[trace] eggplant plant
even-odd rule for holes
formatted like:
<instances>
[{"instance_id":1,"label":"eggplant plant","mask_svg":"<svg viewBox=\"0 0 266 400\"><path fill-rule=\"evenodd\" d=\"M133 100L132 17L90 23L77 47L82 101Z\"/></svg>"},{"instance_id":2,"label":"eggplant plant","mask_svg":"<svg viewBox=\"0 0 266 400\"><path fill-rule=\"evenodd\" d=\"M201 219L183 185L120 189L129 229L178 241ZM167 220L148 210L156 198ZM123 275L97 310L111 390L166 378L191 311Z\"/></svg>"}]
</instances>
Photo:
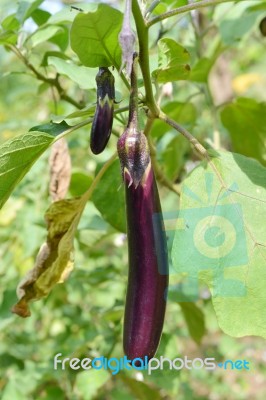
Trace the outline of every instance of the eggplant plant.
<instances>
[{"instance_id":1,"label":"eggplant plant","mask_svg":"<svg viewBox=\"0 0 266 400\"><path fill-rule=\"evenodd\" d=\"M17 6L3 0L0 19L1 72L0 153L0 207L5 207L0 215L1 341L0 357L4 360L0 373L0 399L63 398L126 398L132 393L133 398L197 398L198 394L208 399L210 393L223 393L224 398L238 400L242 392L231 393L232 387L246 386L246 373L239 378L237 366L230 377L230 384L219 375L211 374L217 390L207 384L210 371L205 371L206 363L198 372L199 358L178 374L173 369L189 359L190 354L179 354L196 350L206 358L217 354L221 359L228 358L227 343L235 345L236 367L244 355L250 354L250 344L263 353L263 345L255 342L257 336L266 337L265 264L266 189L265 184L265 93L262 89L265 82L265 0L188 0L84 2L78 7L45 0L17 0ZM71 371L75 359L59 374L50 365L56 351L64 353L59 360L72 354L97 358L146 359L156 368L154 357L178 357L171 371L134 371L133 361L117 379L106 371ZM263 363L256 356L251 369L260 369ZM248 335L251 339L239 346L236 341ZM257 395L251 390L246 397L253 398ZM52 147L52 157L43 154ZM205 334L205 346L200 345Z\"/></svg>"}]
</instances>

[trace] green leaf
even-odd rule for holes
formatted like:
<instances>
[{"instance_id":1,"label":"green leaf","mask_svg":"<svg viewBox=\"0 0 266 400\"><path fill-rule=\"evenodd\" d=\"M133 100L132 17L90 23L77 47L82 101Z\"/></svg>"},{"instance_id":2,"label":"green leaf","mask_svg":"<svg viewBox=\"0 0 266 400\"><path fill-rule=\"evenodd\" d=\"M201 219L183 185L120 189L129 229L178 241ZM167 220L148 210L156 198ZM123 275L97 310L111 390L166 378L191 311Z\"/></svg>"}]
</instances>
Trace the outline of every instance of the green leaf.
<instances>
[{"instance_id":1,"label":"green leaf","mask_svg":"<svg viewBox=\"0 0 266 400\"><path fill-rule=\"evenodd\" d=\"M63 28L60 26L53 25L49 25L39 29L31 35L29 36L27 40L29 41L30 40L32 47L34 47L44 42L45 42L60 32L62 33L63 32Z\"/></svg>"},{"instance_id":2,"label":"green leaf","mask_svg":"<svg viewBox=\"0 0 266 400\"><path fill-rule=\"evenodd\" d=\"M69 32L66 26L61 25L61 29L53 36L48 41L58 46L61 50L61 51L65 51L66 50L68 46L69 36Z\"/></svg>"},{"instance_id":3,"label":"green leaf","mask_svg":"<svg viewBox=\"0 0 266 400\"><path fill-rule=\"evenodd\" d=\"M64 121L63 121L59 123L55 123L51 122L47 124L44 124L32 127L28 132L35 131L48 133L54 136L56 136L62 133L71 127Z\"/></svg>"},{"instance_id":4,"label":"green leaf","mask_svg":"<svg viewBox=\"0 0 266 400\"><path fill-rule=\"evenodd\" d=\"M203 56L196 64L192 69L189 78L189 80L196 82L207 83L209 73L213 65L214 62L215 61L204 57Z\"/></svg>"},{"instance_id":5,"label":"green leaf","mask_svg":"<svg viewBox=\"0 0 266 400\"><path fill-rule=\"evenodd\" d=\"M60 58L64 60L70 60L70 57L63 53L59 51L47 51L44 55L41 64L42 67L47 67L48 65L48 59L49 57Z\"/></svg>"},{"instance_id":6,"label":"green leaf","mask_svg":"<svg viewBox=\"0 0 266 400\"><path fill-rule=\"evenodd\" d=\"M120 165L119 160L116 160L108 169L98 184L92 195L92 200L97 209L100 211L104 219L112 225L113 227L122 232L126 232L125 207L124 193L120 169Z\"/></svg>"},{"instance_id":7,"label":"green leaf","mask_svg":"<svg viewBox=\"0 0 266 400\"><path fill-rule=\"evenodd\" d=\"M85 89L96 87L95 78L91 73L91 70L88 68L83 66L79 66L73 63L74 62L67 61L57 57L51 57L51 55L48 59L48 64L54 66L59 74L65 75L78 84L80 88Z\"/></svg>"},{"instance_id":8,"label":"green leaf","mask_svg":"<svg viewBox=\"0 0 266 400\"><path fill-rule=\"evenodd\" d=\"M225 47L220 40L218 40L214 48L212 49L211 53L208 58L206 57L201 57L192 68L189 78L190 81L198 82L203 83L207 83L208 81L209 74L215 62L219 56L225 49Z\"/></svg>"},{"instance_id":9,"label":"green leaf","mask_svg":"<svg viewBox=\"0 0 266 400\"><path fill-rule=\"evenodd\" d=\"M98 369L91 369L88 371L83 371L78 374L75 383L74 391L78 393L79 397L85 400L90 400L96 395L98 390L112 377L106 370L102 369L96 370Z\"/></svg>"},{"instance_id":10,"label":"green leaf","mask_svg":"<svg viewBox=\"0 0 266 400\"><path fill-rule=\"evenodd\" d=\"M260 10L266 10L266 2L264 2L266 1L262 2L248 8L247 11L250 12Z\"/></svg>"},{"instance_id":11,"label":"green leaf","mask_svg":"<svg viewBox=\"0 0 266 400\"><path fill-rule=\"evenodd\" d=\"M203 312L201 310L195 303L187 301L185 300L189 300L184 297L183 301L179 303L180 307L185 319L190 335L197 344L201 344L200 343L206 331L205 326L205 320ZM177 302L180 295L180 290L179 286L171 285L173 286L169 286L167 299L171 301Z\"/></svg>"},{"instance_id":12,"label":"green leaf","mask_svg":"<svg viewBox=\"0 0 266 400\"><path fill-rule=\"evenodd\" d=\"M205 322L204 315L200 308L195 305L194 303L190 302L183 302L179 303L187 325L190 335L197 344L200 344L203 337L205 333Z\"/></svg>"},{"instance_id":13,"label":"green leaf","mask_svg":"<svg viewBox=\"0 0 266 400\"><path fill-rule=\"evenodd\" d=\"M243 39L243 35L244 36L251 30L254 25L256 21L258 16L262 14L258 11L252 13L245 10L239 18L223 20L222 21L219 27L220 32L223 43L226 45L232 46L233 42L238 42Z\"/></svg>"},{"instance_id":14,"label":"green leaf","mask_svg":"<svg viewBox=\"0 0 266 400\"><path fill-rule=\"evenodd\" d=\"M176 121L178 121L181 125L185 125L188 129L192 129L195 123L197 116L197 112L195 106L191 103L183 103L174 101L168 103L162 108L163 112ZM155 120L153 127L152 132L153 137L159 138L163 136L164 134L172 129L170 126L159 120Z\"/></svg>"},{"instance_id":15,"label":"green leaf","mask_svg":"<svg viewBox=\"0 0 266 400\"><path fill-rule=\"evenodd\" d=\"M224 107L221 113L221 119L223 124L229 132L232 140L233 150L244 155L255 158L265 165L266 165L266 103L257 103L254 99L244 98L240 98L235 102Z\"/></svg>"},{"instance_id":16,"label":"green leaf","mask_svg":"<svg viewBox=\"0 0 266 400\"><path fill-rule=\"evenodd\" d=\"M83 64L88 67L106 67L114 65L118 68L121 63L121 51L118 40L118 36L121 29L123 14L117 10L105 4L99 4L97 11L85 14L79 13L73 22L70 34L72 50L76 53Z\"/></svg>"},{"instance_id":17,"label":"green leaf","mask_svg":"<svg viewBox=\"0 0 266 400\"><path fill-rule=\"evenodd\" d=\"M8 400L11 398L15 400L27 400L28 398L28 394L25 394L21 386L18 385L15 379L16 378L11 377L13 378L9 380L2 393L2 400Z\"/></svg>"},{"instance_id":18,"label":"green leaf","mask_svg":"<svg viewBox=\"0 0 266 400\"><path fill-rule=\"evenodd\" d=\"M0 208L2 207L16 186L29 170L34 163L41 155L53 142L55 137L54 133L49 133L31 131L23 135L14 138L6 142L0 146Z\"/></svg>"},{"instance_id":19,"label":"green leaf","mask_svg":"<svg viewBox=\"0 0 266 400\"><path fill-rule=\"evenodd\" d=\"M81 172L76 171L72 173L71 178L70 187L69 185L69 190L72 196L81 196L88 189L91 184L93 180L91 176L88 175L81 171Z\"/></svg>"},{"instance_id":20,"label":"green leaf","mask_svg":"<svg viewBox=\"0 0 266 400\"><path fill-rule=\"evenodd\" d=\"M52 15L49 12L41 9L36 9L32 14L31 16L34 22L39 26L45 24L50 17Z\"/></svg>"},{"instance_id":21,"label":"green leaf","mask_svg":"<svg viewBox=\"0 0 266 400\"><path fill-rule=\"evenodd\" d=\"M158 41L159 53L158 64L159 68L151 73L155 80L160 83L165 83L170 81L183 80L188 78L190 73L190 67L188 64L190 60L190 56L187 50L179 44L172 39L168 38L163 38Z\"/></svg>"},{"instance_id":22,"label":"green leaf","mask_svg":"<svg viewBox=\"0 0 266 400\"><path fill-rule=\"evenodd\" d=\"M73 22L73 21L76 17L76 16L79 12L75 10L73 10L69 5L58 12L52 15L49 20L49 24L57 24ZM84 10L84 12L94 11L97 9L98 5L97 3L86 3L82 2L84 3L76 3L75 6L80 7Z\"/></svg>"},{"instance_id":23,"label":"green leaf","mask_svg":"<svg viewBox=\"0 0 266 400\"><path fill-rule=\"evenodd\" d=\"M172 250L172 261L176 272L181 276L183 281L182 285L190 295L190 299L196 300L198 293L199 279L208 285L212 294L212 299L218 322L222 330L227 334L238 337L248 335L256 335L266 338L266 300L265 296L266 276L266 169L256 161L234 153L221 152L216 154L208 164L205 160L198 166L183 183L174 239Z\"/></svg>"},{"instance_id":24,"label":"green leaf","mask_svg":"<svg viewBox=\"0 0 266 400\"><path fill-rule=\"evenodd\" d=\"M1 24L4 29L7 30L16 31L20 26L20 24L15 15L17 14L11 14L3 20Z\"/></svg>"},{"instance_id":25,"label":"green leaf","mask_svg":"<svg viewBox=\"0 0 266 400\"><path fill-rule=\"evenodd\" d=\"M185 163L186 159L186 155L190 153L191 148L189 143L186 138L179 134L174 133L173 135L169 135L172 139L168 143L160 156L160 161L163 166L164 173L170 180L174 181L178 176ZM159 143L161 147L162 142L169 138L165 134Z\"/></svg>"},{"instance_id":26,"label":"green leaf","mask_svg":"<svg viewBox=\"0 0 266 400\"><path fill-rule=\"evenodd\" d=\"M143 400L150 399L157 400L161 400L162 398L160 394L157 389L150 387L147 383L135 380L125 375L121 375L121 378L125 384L130 390L134 396L135 399Z\"/></svg>"},{"instance_id":27,"label":"green leaf","mask_svg":"<svg viewBox=\"0 0 266 400\"><path fill-rule=\"evenodd\" d=\"M18 6L17 15L18 20L22 23L31 16L31 15L38 7L43 1L44 0L39 0L31 1L23 0L21 1L20 1Z\"/></svg>"},{"instance_id":28,"label":"green leaf","mask_svg":"<svg viewBox=\"0 0 266 400\"><path fill-rule=\"evenodd\" d=\"M77 118L93 116L95 112L95 108L96 108L95 104L91 104L93 105L90 105L85 109L75 111L72 113L64 117L67 119L73 119Z\"/></svg>"},{"instance_id":29,"label":"green leaf","mask_svg":"<svg viewBox=\"0 0 266 400\"><path fill-rule=\"evenodd\" d=\"M17 40L17 34L12 31L8 31L6 32L0 33L0 44L16 44Z\"/></svg>"}]
</instances>

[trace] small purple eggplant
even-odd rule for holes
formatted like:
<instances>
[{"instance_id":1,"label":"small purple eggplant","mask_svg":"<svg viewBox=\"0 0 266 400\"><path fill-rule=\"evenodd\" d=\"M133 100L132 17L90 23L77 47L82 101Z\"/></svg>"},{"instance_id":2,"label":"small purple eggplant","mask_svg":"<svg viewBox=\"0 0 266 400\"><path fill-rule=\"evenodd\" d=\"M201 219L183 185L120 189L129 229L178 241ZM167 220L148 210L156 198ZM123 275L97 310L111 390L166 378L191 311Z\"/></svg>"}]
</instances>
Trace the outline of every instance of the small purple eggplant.
<instances>
[{"instance_id":1,"label":"small purple eggplant","mask_svg":"<svg viewBox=\"0 0 266 400\"><path fill-rule=\"evenodd\" d=\"M101 153L105 148L108 142L111 133L113 121L113 115L115 94L114 83L114 78L112 74L107 67L100 67L98 73L96 77L97 89L97 105L91 129L90 144L91 151L95 154Z\"/></svg>"},{"instance_id":2,"label":"small purple eggplant","mask_svg":"<svg viewBox=\"0 0 266 400\"><path fill-rule=\"evenodd\" d=\"M129 359L149 357L149 359L153 357L158 347L163 327L165 313L168 282L168 262L166 237L163 225L159 195L151 164L148 144L145 135L138 130L137 121L137 82L134 70L136 66L136 58L133 63L131 82L132 87L130 103L130 112L128 125L125 131L118 141L117 147L121 165L122 173L125 185L128 245L129 272L124 321L124 351Z\"/></svg>"}]
</instances>

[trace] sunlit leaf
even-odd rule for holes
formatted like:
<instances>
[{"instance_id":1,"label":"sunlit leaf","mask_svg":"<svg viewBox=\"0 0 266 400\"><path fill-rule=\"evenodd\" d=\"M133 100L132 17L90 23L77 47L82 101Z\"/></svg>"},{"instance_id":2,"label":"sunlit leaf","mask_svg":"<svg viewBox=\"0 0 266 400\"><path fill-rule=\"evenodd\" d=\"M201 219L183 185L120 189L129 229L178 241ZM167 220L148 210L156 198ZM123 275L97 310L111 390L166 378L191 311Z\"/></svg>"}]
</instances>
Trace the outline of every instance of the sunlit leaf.
<instances>
[{"instance_id":1,"label":"sunlit leaf","mask_svg":"<svg viewBox=\"0 0 266 400\"><path fill-rule=\"evenodd\" d=\"M190 68L189 64L190 60L190 56L187 50L175 41L169 38L163 38L158 41L159 55L158 66L159 68L153 71L152 75L155 80L161 83L165 83L171 81L182 80L187 79L190 73Z\"/></svg>"},{"instance_id":2,"label":"sunlit leaf","mask_svg":"<svg viewBox=\"0 0 266 400\"><path fill-rule=\"evenodd\" d=\"M48 60L48 64L54 66L59 74L66 75L69 79L78 84L80 88L85 89L96 87L95 78L91 73L91 71L86 67L77 65L72 62L64 60L61 58L49 56Z\"/></svg>"},{"instance_id":3,"label":"sunlit leaf","mask_svg":"<svg viewBox=\"0 0 266 400\"><path fill-rule=\"evenodd\" d=\"M172 259L176 272L182 276L184 291L188 290L192 301L197 299L199 279L208 285L212 294L212 299L219 325L225 333L234 336L256 335L266 337L266 304L265 300L266 268L266 169L256 161L237 154L222 152L215 155L211 163L202 162L183 183L173 246L172 251Z\"/></svg>"},{"instance_id":4,"label":"sunlit leaf","mask_svg":"<svg viewBox=\"0 0 266 400\"><path fill-rule=\"evenodd\" d=\"M226 105L221 112L221 119L223 124L229 132L233 146L233 150L247 156L252 157L258 160L263 164L266 165L266 103L257 103L254 99L244 98L240 98L233 103Z\"/></svg>"},{"instance_id":5,"label":"sunlit leaf","mask_svg":"<svg viewBox=\"0 0 266 400\"><path fill-rule=\"evenodd\" d=\"M123 13L105 4L99 4L97 11L85 14L79 13L76 17L73 23L70 34L71 40L71 46L78 56L84 66L91 67L107 67L113 65L119 68L121 61L121 50L118 41L118 35L121 29Z\"/></svg>"},{"instance_id":6,"label":"sunlit leaf","mask_svg":"<svg viewBox=\"0 0 266 400\"><path fill-rule=\"evenodd\" d=\"M35 131L31 131L25 134L14 138L6 142L0 146L0 208L3 206L15 187L29 170L34 163L53 142L57 134L61 133L50 130L48 134L44 131L40 132Z\"/></svg>"}]
</instances>

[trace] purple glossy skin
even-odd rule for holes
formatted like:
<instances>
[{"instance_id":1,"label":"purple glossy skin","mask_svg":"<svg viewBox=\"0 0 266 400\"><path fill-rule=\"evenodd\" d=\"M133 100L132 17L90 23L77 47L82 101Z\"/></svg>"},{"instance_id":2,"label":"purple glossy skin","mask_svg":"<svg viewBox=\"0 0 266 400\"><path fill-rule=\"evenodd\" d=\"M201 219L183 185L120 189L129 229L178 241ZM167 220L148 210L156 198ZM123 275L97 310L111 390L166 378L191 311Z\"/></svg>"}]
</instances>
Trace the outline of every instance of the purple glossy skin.
<instances>
[{"instance_id":1,"label":"purple glossy skin","mask_svg":"<svg viewBox=\"0 0 266 400\"><path fill-rule=\"evenodd\" d=\"M90 144L91 151L95 154L101 153L105 148L109 140L111 134L113 121L113 112L114 108L113 106L115 97L114 78L112 74L107 67L100 67L98 73L96 77L97 89L97 105L91 129Z\"/></svg>"},{"instance_id":2,"label":"purple glossy skin","mask_svg":"<svg viewBox=\"0 0 266 400\"><path fill-rule=\"evenodd\" d=\"M149 359L154 356L158 347L163 327L165 313L168 281L168 265L166 236L162 228L163 220L160 218L155 220L155 226L153 226L153 213L161 213L161 209L157 186L152 169L149 164L144 175L143 179L137 187L133 184L129 173L125 171L124 176L126 196L127 227L128 235L129 270L128 285L126 299L126 304L124 322L124 349L125 353L129 359L143 358L147 355ZM155 239L158 247L159 258L156 254Z\"/></svg>"},{"instance_id":3,"label":"purple glossy skin","mask_svg":"<svg viewBox=\"0 0 266 400\"><path fill-rule=\"evenodd\" d=\"M109 140L111 134L113 121L113 106L110 106L109 102L105 102L102 107L101 103L97 105L96 111L92 125L90 140L90 146L91 150L94 154L98 154L102 152L105 148Z\"/></svg>"}]
</instances>

